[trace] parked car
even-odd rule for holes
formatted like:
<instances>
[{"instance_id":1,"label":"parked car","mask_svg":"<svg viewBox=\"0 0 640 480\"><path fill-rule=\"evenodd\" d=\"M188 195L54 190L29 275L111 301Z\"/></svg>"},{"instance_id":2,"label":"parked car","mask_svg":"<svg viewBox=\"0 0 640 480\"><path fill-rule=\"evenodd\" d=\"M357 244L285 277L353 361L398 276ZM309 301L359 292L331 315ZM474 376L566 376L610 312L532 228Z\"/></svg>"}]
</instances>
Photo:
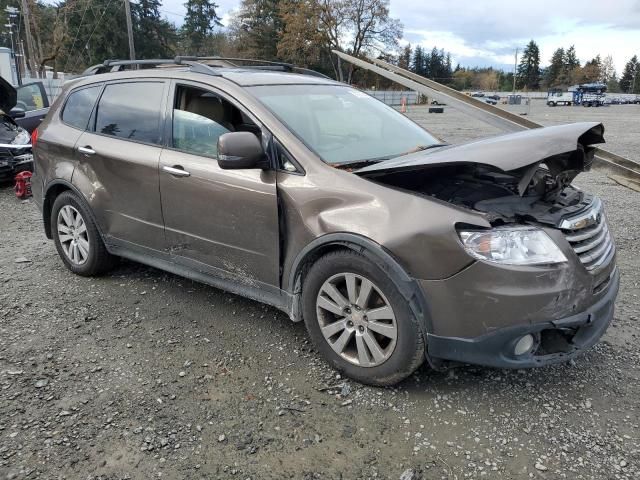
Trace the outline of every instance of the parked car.
<instances>
[{"instance_id":1,"label":"parked car","mask_svg":"<svg viewBox=\"0 0 640 480\"><path fill-rule=\"evenodd\" d=\"M496 101L498 101L502 98L499 95L495 94L494 95L490 95L486 97Z\"/></svg>"},{"instance_id":2,"label":"parked car","mask_svg":"<svg viewBox=\"0 0 640 480\"><path fill-rule=\"evenodd\" d=\"M498 101L492 97L487 96L482 99L485 103L492 105L497 105Z\"/></svg>"},{"instance_id":3,"label":"parked car","mask_svg":"<svg viewBox=\"0 0 640 480\"><path fill-rule=\"evenodd\" d=\"M48 112L50 106L46 91L42 82L31 82L17 87L16 105L13 110L21 113L16 118L16 123L25 129L30 133L40 124Z\"/></svg>"},{"instance_id":4,"label":"parked car","mask_svg":"<svg viewBox=\"0 0 640 480\"><path fill-rule=\"evenodd\" d=\"M471 97L480 98L485 96L486 95L482 92L473 92L472 94L471 92Z\"/></svg>"},{"instance_id":5,"label":"parked car","mask_svg":"<svg viewBox=\"0 0 640 480\"><path fill-rule=\"evenodd\" d=\"M13 180L14 176L21 171L32 170L33 166L33 160L30 135L28 131L15 122L24 118L25 112L14 108L17 101L17 90L0 76L0 182Z\"/></svg>"},{"instance_id":6,"label":"parked car","mask_svg":"<svg viewBox=\"0 0 640 480\"><path fill-rule=\"evenodd\" d=\"M42 213L46 235L53 240L63 264L77 275L90 276L110 270L117 256L128 258L276 306L296 321L304 321L314 345L332 366L354 379L374 385L391 385L409 376L425 359L436 369L460 362L511 368L535 367L568 360L598 341L611 322L619 280L614 246L599 198L571 185L574 177L591 166L595 144L603 143L603 125L593 122L546 127L453 146L443 143L394 109L352 87L283 64L282 69L225 68L177 59L173 69L167 59L162 67L88 75L67 84L55 106L34 135L36 166L31 188ZM128 64L109 62L108 71Z\"/></svg>"}]
</instances>

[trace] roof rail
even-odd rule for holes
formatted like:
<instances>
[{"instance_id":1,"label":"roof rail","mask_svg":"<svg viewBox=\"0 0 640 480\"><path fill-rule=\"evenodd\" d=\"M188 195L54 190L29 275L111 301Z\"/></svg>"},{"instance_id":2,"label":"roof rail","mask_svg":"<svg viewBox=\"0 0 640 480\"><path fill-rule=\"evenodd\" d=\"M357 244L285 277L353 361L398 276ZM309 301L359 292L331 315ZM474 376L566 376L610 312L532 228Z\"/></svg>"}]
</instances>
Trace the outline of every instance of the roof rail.
<instances>
[{"instance_id":1,"label":"roof rail","mask_svg":"<svg viewBox=\"0 0 640 480\"><path fill-rule=\"evenodd\" d=\"M277 62L254 59L223 57L212 56L208 57L186 56L177 56L172 59L119 60L106 60L102 63L90 67L85 70L82 75L92 75L104 73L123 71L128 66L136 68L140 66L156 67L164 65L182 65L189 66L191 71L211 75L218 76L222 75L214 68L227 67L282 71L326 78L330 78L322 73L283 62ZM212 62L221 62L221 65L209 64ZM240 62L246 62L251 65L239 65Z\"/></svg>"},{"instance_id":2,"label":"roof rail","mask_svg":"<svg viewBox=\"0 0 640 480\"><path fill-rule=\"evenodd\" d=\"M85 70L82 75L94 75L104 73L123 71L123 67L130 66L137 68L139 66L148 66L155 67L163 65L182 65L189 66L192 71L216 76L222 76L215 69L199 62L193 61L191 57L182 57L178 56L173 59L155 59L133 60L106 60L101 64L94 65Z\"/></svg>"}]
</instances>

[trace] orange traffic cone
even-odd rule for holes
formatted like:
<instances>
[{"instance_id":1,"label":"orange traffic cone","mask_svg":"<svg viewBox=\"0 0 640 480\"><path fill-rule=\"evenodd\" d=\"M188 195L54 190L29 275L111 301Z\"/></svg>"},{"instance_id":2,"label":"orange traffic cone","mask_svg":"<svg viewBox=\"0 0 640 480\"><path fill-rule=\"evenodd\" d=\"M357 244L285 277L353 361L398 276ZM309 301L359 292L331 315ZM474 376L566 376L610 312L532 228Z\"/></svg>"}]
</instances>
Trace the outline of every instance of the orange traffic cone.
<instances>
[{"instance_id":1,"label":"orange traffic cone","mask_svg":"<svg viewBox=\"0 0 640 480\"><path fill-rule=\"evenodd\" d=\"M401 107L400 112L402 113L406 113L407 111L407 107L406 98L404 95L401 99Z\"/></svg>"}]
</instances>

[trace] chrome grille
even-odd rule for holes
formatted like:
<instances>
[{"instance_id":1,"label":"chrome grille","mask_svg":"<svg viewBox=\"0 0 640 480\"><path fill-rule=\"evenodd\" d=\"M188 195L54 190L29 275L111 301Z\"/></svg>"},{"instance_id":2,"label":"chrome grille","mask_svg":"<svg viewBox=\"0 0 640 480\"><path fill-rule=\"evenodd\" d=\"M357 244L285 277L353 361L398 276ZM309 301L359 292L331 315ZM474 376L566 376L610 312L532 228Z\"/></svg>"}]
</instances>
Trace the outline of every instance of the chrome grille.
<instances>
[{"instance_id":1,"label":"chrome grille","mask_svg":"<svg viewBox=\"0 0 640 480\"><path fill-rule=\"evenodd\" d=\"M615 249L603 211L602 205L599 199L595 198L590 209L579 215L565 219L561 222L560 227L564 233L567 240L573 248L580 260L587 270L591 271L597 269L603 265L609 260Z\"/></svg>"}]
</instances>

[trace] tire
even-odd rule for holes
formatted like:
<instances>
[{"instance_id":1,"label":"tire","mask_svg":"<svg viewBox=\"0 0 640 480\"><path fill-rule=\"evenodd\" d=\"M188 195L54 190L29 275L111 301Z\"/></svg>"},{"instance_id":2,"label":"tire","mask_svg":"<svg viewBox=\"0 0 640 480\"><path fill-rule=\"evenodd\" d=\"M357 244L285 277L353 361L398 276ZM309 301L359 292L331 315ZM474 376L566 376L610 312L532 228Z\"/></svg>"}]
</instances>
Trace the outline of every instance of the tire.
<instances>
[{"instance_id":1,"label":"tire","mask_svg":"<svg viewBox=\"0 0 640 480\"><path fill-rule=\"evenodd\" d=\"M548 102L548 106L555 107L556 105L556 103L554 102Z\"/></svg>"},{"instance_id":2,"label":"tire","mask_svg":"<svg viewBox=\"0 0 640 480\"><path fill-rule=\"evenodd\" d=\"M101 274L111 269L115 263L115 257L109 254L98 230L93 216L89 209L77 195L70 191L65 191L56 198L53 205L51 215L51 230L56 248L60 257L67 268L74 273L83 276L92 276ZM77 221L79 214L81 222Z\"/></svg>"},{"instance_id":3,"label":"tire","mask_svg":"<svg viewBox=\"0 0 640 480\"><path fill-rule=\"evenodd\" d=\"M331 366L348 377L369 385L384 386L396 384L410 375L422 364L425 358L425 341L418 321L394 281L381 269L359 253L347 250L341 250L324 255L313 264L304 280L302 295L304 320L312 342ZM346 310L336 309L340 304L326 293L331 290L332 285L342 297ZM367 281L371 282L372 286L366 302L359 297L362 290L366 290ZM347 278L351 278L352 290L347 289ZM345 345L341 353L338 345ZM324 309L329 304L331 309ZM376 319L371 319L375 312Z\"/></svg>"}]
</instances>

